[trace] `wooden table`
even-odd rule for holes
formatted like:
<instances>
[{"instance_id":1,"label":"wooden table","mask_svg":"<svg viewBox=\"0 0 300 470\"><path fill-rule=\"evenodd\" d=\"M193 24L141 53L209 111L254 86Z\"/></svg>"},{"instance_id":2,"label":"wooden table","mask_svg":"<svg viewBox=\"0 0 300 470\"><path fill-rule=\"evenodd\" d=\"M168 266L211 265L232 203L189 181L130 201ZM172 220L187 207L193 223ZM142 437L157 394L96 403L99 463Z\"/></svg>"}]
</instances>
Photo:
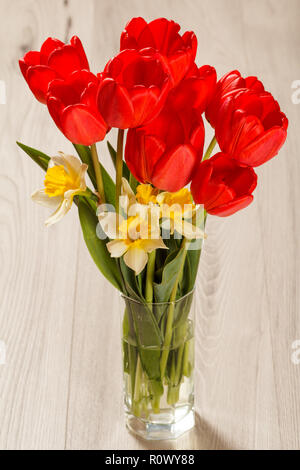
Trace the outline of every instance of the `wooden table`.
<instances>
[{"instance_id":1,"label":"wooden table","mask_svg":"<svg viewBox=\"0 0 300 470\"><path fill-rule=\"evenodd\" d=\"M300 338L299 306L300 216L300 105L292 102L292 82L300 78L299 0L89 0L0 0L2 16L0 35L0 79L6 83L7 104L0 105L0 194L1 198L0 215L0 283L0 340L6 343L6 365L0 365L0 449L298 449L300 444L300 366L292 361L292 343ZM210 217L207 228L208 234L197 283L196 384L197 427L177 442L149 444L130 436L124 426L121 393L121 369L118 295L100 275L89 256L82 237L75 208L59 225L46 229L43 224L48 212L30 201L30 193L43 184L43 174L14 144L18 140L52 154L59 150L72 151L72 147L57 130L44 107L33 99L19 71L17 61L28 49L38 49L45 37L52 36L67 40L75 33L83 40L93 71L100 71L108 59L118 51L119 35L127 20L140 14L148 19L163 16L177 20L184 30L193 29L199 38L198 64L214 64L220 76L236 67L245 75L257 74L278 100L290 120L288 141L278 157L258 170L259 183L252 206L231 218ZM98 146L105 166L112 170L105 144Z\"/></svg>"}]
</instances>

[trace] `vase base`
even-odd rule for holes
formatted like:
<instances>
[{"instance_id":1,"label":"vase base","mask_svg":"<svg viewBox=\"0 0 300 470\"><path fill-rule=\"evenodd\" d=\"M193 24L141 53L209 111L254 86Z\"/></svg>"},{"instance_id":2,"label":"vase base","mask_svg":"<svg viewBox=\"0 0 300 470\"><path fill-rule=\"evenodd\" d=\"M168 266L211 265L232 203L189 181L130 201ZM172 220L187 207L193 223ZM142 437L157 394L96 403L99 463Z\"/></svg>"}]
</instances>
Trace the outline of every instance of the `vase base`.
<instances>
[{"instance_id":1,"label":"vase base","mask_svg":"<svg viewBox=\"0 0 300 470\"><path fill-rule=\"evenodd\" d=\"M190 409L180 420L173 422L168 422L168 415L161 414L157 416L153 415L151 421L142 419L128 413L126 419L126 426L130 432L146 440L167 440L176 439L192 429L195 424L194 409Z\"/></svg>"}]
</instances>

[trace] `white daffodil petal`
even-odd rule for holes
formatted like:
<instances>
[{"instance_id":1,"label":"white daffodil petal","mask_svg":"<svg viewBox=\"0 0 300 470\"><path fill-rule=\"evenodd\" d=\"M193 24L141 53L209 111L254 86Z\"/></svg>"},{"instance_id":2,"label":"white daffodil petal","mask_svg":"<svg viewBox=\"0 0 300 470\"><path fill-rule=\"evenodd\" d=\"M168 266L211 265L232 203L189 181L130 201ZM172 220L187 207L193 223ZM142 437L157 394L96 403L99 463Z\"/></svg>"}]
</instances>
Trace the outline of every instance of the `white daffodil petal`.
<instances>
[{"instance_id":1,"label":"white daffodil petal","mask_svg":"<svg viewBox=\"0 0 300 470\"><path fill-rule=\"evenodd\" d=\"M61 156L55 156L51 157L48 165L48 169L49 167L58 166L64 166L65 170L67 170L67 167L65 159L62 152L57 152L61 154Z\"/></svg>"},{"instance_id":2,"label":"white daffodil petal","mask_svg":"<svg viewBox=\"0 0 300 470\"><path fill-rule=\"evenodd\" d=\"M88 169L88 165L84 164L82 164L79 173L79 183L81 191L85 191L87 186L86 185L86 180L85 182L86 174Z\"/></svg>"},{"instance_id":3,"label":"white daffodil petal","mask_svg":"<svg viewBox=\"0 0 300 470\"><path fill-rule=\"evenodd\" d=\"M102 229L107 236L107 237L111 239L115 239L118 238L117 221L118 217L116 213L114 212L103 212L98 215L98 219ZM121 220L120 219L120 224L122 221L124 219L119 216Z\"/></svg>"},{"instance_id":4,"label":"white daffodil petal","mask_svg":"<svg viewBox=\"0 0 300 470\"><path fill-rule=\"evenodd\" d=\"M76 157L72 155L69 155L61 153L61 156L64 158L65 162L65 166L68 172L74 180L78 177L80 182L80 178L82 169L83 164L85 167L88 165L80 163L82 162Z\"/></svg>"},{"instance_id":5,"label":"white daffodil petal","mask_svg":"<svg viewBox=\"0 0 300 470\"><path fill-rule=\"evenodd\" d=\"M149 253L157 249L168 249L168 248L165 244L161 238L159 239L155 239L141 240L140 243L141 248L146 252Z\"/></svg>"},{"instance_id":6,"label":"white daffodil petal","mask_svg":"<svg viewBox=\"0 0 300 470\"><path fill-rule=\"evenodd\" d=\"M136 203L136 198L134 193L127 179L123 177L122 180L122 195L126 195L130 198L129 199L133 198L135 201Z\"/></svg>"},{"instance_id":7,"label":"white daffodil petal","mask_svg":"<svg viewBox=\"0 0 300 470\"><path fill-rule=\"evenodd\" d=\"M180 233L186 238L190 240L197 239L202 239L206 237L205 233L198 227L184 220L182 220L182 222L177 224L176 222L175 226L175 230Z\"/></svg>"},{"instance_id":8,"label":"white daffodil petal","mask_svg":"<svg viewBox=\"0 0 300 470\"><path fill-rule=\"evenodd\" d=\"M156 199L159 204L165 203L164 202L165 196L169 193L165 192L161 192L161 193L157 195Z\"/></svg>"},{"instance_id":9,"label":"white daffodil petal","mask_svg":"<svg viewBox=\"0 0 300 470\"><path fill-rule=\"evenodd\" d=\"M45 221L45 225L48 226L52 225L60 221L67 213L70 209L69 201L65 199L62 202L55 212Z\"/></svg>"},{"instance_id":10,"label":"white daffodil petal","mask_svg":"<svg viewBox=\"0 0 300 470\"><path fill-rule=\"evenodd\" d=\"M131 246L125 254L124 257L124 261L127 266L133 270L134 270L136 275L140 274L142 272L146 265L148 261L148 256L146 252L142 249L138 247L132 246Z\"/></svg>"},{"instance_id":11,"label":"white daffodil petal","mask_svg":"<svg viewBox=\"0 0 300 470\"><path fill-rule=\"evenodd\" d=\"M127 251L128 247L124 240L114 240L107 243L106 246L112 258L118 258L120 257Z\"/></svg>"},{"instance_id":12,"label":"white daffodil petal","mask_svg":"<svg viewBox=\"0 0 300 470\"><path fill-rule=\"evenodd\" d=\"M161 228L165 231L170 232L171 235L173 235L175 227L175 224L173 219L170 219L166 218L162 221L161 226Z\"/></svg>"},{"instance_id":13,"label":"white daffodil petal","mask_svg":"<svg viewBox=\"0 0 300 470\"><path fill-rule=\"evenodd\" d=\"M191 204L185 204L182 213L182 217L186 219L191 219L193 215L195 212L195 207Z\"/></svg>"},{"instance_id":14,"label":"white daffodil petal","mask_svg":"<svg viewBox=\"0 0 300 470\"><path fill-rule=\"evenodd\" d=\"M48 207L52 209L56 208L61 204L63 200L63 196L50 197L45 193L44 189L42 189L35 191L31 196L32 200L37 203L45 207Z\"/></svg>"}]
</instances>

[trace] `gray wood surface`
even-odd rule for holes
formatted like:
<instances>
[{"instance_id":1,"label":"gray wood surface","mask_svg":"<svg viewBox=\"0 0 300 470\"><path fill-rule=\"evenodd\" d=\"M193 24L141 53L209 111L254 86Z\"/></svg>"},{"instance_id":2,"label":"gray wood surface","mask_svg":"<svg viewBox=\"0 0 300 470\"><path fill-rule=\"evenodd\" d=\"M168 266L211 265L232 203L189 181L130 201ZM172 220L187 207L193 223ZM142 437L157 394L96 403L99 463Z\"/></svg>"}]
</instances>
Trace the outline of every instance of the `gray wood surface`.
<instances>
[{"instance_id":1,"label":"gray wood surface","mask_svg":"<svg viewBox=\"0 0 300 470\"><path fill-rule=\"evenodd\" d=\"M7 104L0 105L0 341L5 341L7 350L6 365L0 365L0 449L297 449L300 445L300 366L292 363L292 342L300 338L299 309L299 278L300 106L291 102L292 82L300 78L299 60L300 42L299 32L300 0L294 0L58 0L0 0L0 79L6 83ZM71 151L72 147L57 130L44 107L33 99L19 71L17 61L26 50L39 48L43 40L50 35L66 40L75 33L83 40L93 71L100 71L108 59L117 52L120 32L129 18L141 15L149 19L160 16L176 19L185 29L194 29L199 39L198 64L213 64L220 75L237 67L244 75L257 74L279 101L290 120L288 141L278 157L258 170L259 183L252 206L231 218L208 218L208 236L197 282L196 389L197 427L190 433L173 443L146 443L128 434L124 426L121 390L121 367L119 337L119 296L100 275L89 256L82 238L75 209L57 226L46 229L43 224L47 211L31 202L30 193L42 185L43 174L15 145L16 139L54 155L57 150ZM111 169L105 146L99 145L103 161Z\"/></svg>"}]
</instances>

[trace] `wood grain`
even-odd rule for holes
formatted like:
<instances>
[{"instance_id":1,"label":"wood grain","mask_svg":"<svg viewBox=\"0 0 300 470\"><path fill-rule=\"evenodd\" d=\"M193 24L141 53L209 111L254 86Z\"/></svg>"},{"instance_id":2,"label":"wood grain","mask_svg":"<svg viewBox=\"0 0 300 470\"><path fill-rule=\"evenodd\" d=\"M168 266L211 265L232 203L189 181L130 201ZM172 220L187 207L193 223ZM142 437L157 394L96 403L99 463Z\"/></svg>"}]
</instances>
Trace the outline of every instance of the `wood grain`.
<instances>
[{"instance_id":1,"label":"wood grain","mask_svg":"<svg viewBox=\"0 0 300 470\"><path fill-rule=\"evenodd\" d=\"M291 362L292 342L300 338L299 309L300 159L300 106L291 102L291 83L299 78L299 26L300 0L121 0L51 0L0 0L1 11L6 13L0 31L0 79L6 82L7 105L0 105L0 261L0 339L7 345L7 364L0 367L0 449L300 449L300 367ZM129 18L140 15L150 19L161 15L177 20L184 30L194 30L199 40L198 64L213 64L220 75L237 67L245 75L257 74L279 101L290 120L288 141L278 157L258 170L259 182L254 204L246 210L228 219L209 218L207 240L201 262L197 289L196 384L197 427L191 432L173 443L146 443L128 434L124 427L121 391L121 368L119 340L119 301L117 293L105 282L90 259L80 233L76 209L58 225L49 229L43 227L46 211L30 202L30 192L42 185L43 175L15 146L16 139L52 154L58 150L71 151L72 147L57 130L45 109L33 99L18 70L17 60L29 49L38 49L44 38L51 35L65 40L75 33L83 40L93 71L100 71L105 63L118 49L119 34ZM105 145L99 146L104 164L112 171Z\"/></svg>"}]
</instances>

